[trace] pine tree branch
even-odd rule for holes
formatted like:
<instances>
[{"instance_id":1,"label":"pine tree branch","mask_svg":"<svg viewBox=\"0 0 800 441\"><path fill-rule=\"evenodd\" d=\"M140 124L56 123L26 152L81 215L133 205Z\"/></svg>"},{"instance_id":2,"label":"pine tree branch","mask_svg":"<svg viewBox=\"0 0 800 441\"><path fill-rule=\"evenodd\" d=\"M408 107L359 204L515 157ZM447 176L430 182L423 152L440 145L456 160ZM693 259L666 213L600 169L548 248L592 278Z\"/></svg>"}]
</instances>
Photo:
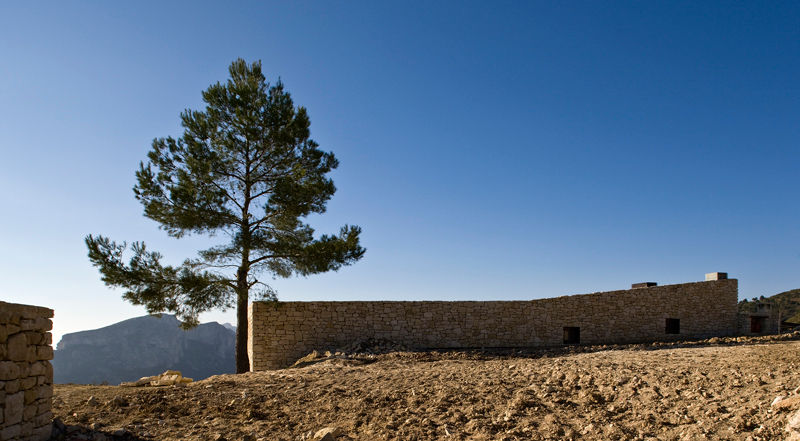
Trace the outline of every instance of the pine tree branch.
<instances>
[{"instance_id":1,"label":"pine tree branch","mask_svg":"<svg viewBox=\"0 0 800 441\"><path fill-rule=\"evenodd\" d=\"M230 195L227 190L223 188L218 184L216 182L212 181L212 185L213 185L221 191L222 191L226 198L234 204L241 210L242 206L234 197Z\"/></svg>"},{"instance_id":2,"label":"pine tree branch","mask_svg":"<svg viewBox=\"0 0 800 441\"><path fill-rule=\"evenodd\" d=\"M296 258L300 256L300 254L272 254L270 255L264 255L257 258L249 261L249 265L252 266L269 259L287 259Z\"/></svg>"}]
</instances>

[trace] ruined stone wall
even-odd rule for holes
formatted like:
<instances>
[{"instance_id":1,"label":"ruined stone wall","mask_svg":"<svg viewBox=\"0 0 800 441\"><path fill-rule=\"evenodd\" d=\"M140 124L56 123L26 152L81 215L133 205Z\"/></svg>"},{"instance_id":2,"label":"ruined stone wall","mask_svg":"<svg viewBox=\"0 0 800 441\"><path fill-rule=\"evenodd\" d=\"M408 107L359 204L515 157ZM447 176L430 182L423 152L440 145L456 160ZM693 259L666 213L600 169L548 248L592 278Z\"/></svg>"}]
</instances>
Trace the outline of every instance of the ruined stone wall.
<instances>
[{"instance_id":1,"label":"ruined stone wall","mask_svg":"<svg viewBox=\"0 0 800 441\"><path fill-rule=\"evenodd\" d=\"M0 440L43 441L50 437L52 417L51 407L53 390L53 370L49 360L53 359L52 338L52 324L53 310L41 307L0 302Z\"/></svg>"},{"instance_id":2,"label":"ruined stone wall","mask_svg":"<svg viewBox=\"0 0 800 441\"><path fill-rule=\"evenodd\" d=\"M733 335L737 332L737 279L720 280L643 288L527 301L406 301L318 302L252 302L249 308L249 353L252 371L283 368L314 349L335 349L366 338L383 338L414 348L519 348L558 346L564 344L565 327L578 327L580 344L606 344ZM666 334L667 319L678 320L678 334Z\"/></svg>"}]
</instances>

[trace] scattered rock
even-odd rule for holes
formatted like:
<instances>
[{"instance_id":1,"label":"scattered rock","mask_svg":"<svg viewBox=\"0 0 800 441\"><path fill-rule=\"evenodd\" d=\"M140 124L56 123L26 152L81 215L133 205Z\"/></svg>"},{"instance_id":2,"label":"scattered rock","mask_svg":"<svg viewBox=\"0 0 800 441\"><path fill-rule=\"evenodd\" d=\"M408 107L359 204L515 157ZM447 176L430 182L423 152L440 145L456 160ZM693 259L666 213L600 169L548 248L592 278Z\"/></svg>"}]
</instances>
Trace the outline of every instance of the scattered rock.
<instances>
[{"instance_id":1,"label":"scattered rock","mask_svg":"<svg viewBox=\"0 0 800 441\"><path fill-rule=\"evenodd\" d=\"M406 346L387 339L379 338L368 338L366 339L362 339L342 348L336 350L336 355L353 354L373 354L371 355L383 354L393 352L407 352L413 350Z\"/></svg>"},{"instance_id":2,"label":"scattered rock","mask_svg":"<svg viewBox=\"0 0 800 441\"><path fill-rule=\"evenodd\" d=\"M87 399L86 404L93 407L95 406L99 406L100 404L99 400L93 396L91 396Z\"/></svg>"},{"instance_id":3,"label":"scattered rock","mask_svg":"<svg viewBox=\"0 0 800 441\"><path fill-rule=\"evenodd\" d=\"M777 397L773 401L771 406L778 410L783 409L787 409L795 407L800 405L800 395L795 395L787 398L781 397ZM781 398L780 400L777 398Z\"/></svg>"},{"instance_id":4,"label":"scattered rock","mask_svg":"<svg viewBox=\"0 0 800 441\"><path fill-rule=\"evenodd\" d=\"M127 407L129 404L127 400L118 396L113 397L107 404L108 406L115 407Z\"/></svg>"},{"instance_id":5,"label":"scattered rock","mask_svg":"<svg viewBox=\"0 0 800 441\"><path fill-rule=\"evenodd\" d=\"M340 428L336 427L327 427L318 431L314 434L313 441L334 441L337 437L341 436L342 432Z\"/></svg>"},{"instance_id":6,"label":"scattered rock","mask_svg":"<svg viewBox=\"0 0 800 441\"><path fill-rule=\"evenodd\" d=\"M789 433L789 435L786 439L786 441L800 441L800 409L790 417L787 425L785 431Z\"/></svg>"},{"instance_id":7,"label":"scattered rock","mask_svg":"<svg viewBox=\"0 0 800 441\"><path fill-rule=\"evenodd\" d=\"M193 382L193 378L183 377L180 371L172 370L168 370L158 376L143 377L135 382L129 382L121 383L120 386L129 387L158 386L184 385Z\"/></svg>"}]
</instances>

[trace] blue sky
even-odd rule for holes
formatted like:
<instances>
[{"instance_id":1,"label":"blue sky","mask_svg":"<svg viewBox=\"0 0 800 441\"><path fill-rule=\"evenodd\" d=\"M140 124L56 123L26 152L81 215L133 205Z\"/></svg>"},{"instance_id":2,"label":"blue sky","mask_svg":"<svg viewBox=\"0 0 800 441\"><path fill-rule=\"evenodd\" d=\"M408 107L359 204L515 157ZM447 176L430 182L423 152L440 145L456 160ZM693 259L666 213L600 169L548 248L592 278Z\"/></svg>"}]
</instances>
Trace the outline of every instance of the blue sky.
<instances>
[{"instance_id":1,"label":"blue sky","mask_svg":"<svg viewBox=\"0 0 800 441\"><path fill-rule=\"evenodd\" d=\"M270 80L281 78L297 103L309 108L313 138L342 162L333 175L338 188L326 214L308 219L319 232L334 232L344 222L361 225L367 253L362 261L337 273L272 282L282 300L459 299L526 299L624 288L637 281L656 281L663 284L701 280L705 272L726 271L740 280L740 298L800 288L800 196L800 3L791 2L240 2L236 4L191 2L96 2L4 2L0 7L0 290L2 300L50 306L56 310L55 335L98 327L145 313L104 286L87 259L82 237L91 233L127 241L142 240L175 263L214 242L206 237L172 240L147 219L133 196L134 172L155 137L180 135L179 112L202 107L200 92L216 81L224 81L233 59L261 60ZM203 320L234 321L230 312L205 314Z\"/></svg>"}]
</instances>

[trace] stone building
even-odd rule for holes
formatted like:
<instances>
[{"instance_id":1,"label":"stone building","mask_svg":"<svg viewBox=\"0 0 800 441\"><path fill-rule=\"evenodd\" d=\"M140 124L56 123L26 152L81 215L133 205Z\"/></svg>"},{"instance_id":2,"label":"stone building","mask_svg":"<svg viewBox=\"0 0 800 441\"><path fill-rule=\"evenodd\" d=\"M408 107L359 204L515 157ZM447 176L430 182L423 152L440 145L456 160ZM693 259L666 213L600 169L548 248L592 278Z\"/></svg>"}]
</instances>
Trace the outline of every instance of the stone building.
<instances>
[{"instance_id":1,"label":"stone building","mask_svg":"<svg viewBox=\"0 0 800 441\"><path fill-rule=\"evenodd\" d=\"M513 348L550 347L573 344L610 344L736 335L739 329L737 313L738 288L737 279L728 279L726 273L706 274L706 281L662 286L651 282L632 285L632 289L525 301L367 301L335 302L252 302L249 307L249 353L252 371L283 368L313 350L335 349L368 338L385 339L405 346L423 349Z\"/></svg>"},{"instance_id":2,"label":"stone building","mask_svg":"<svg viewBox=\"0 0 800 441\"><path fill-rule=\"evenodd\" d=\"M771 302L767 301L757 301L754 311L746 312L740 312L738 315L738 333L741 335L754 335L773 334L779 332L780 322L779 312Z\"/></svg>"}]
</instances>

